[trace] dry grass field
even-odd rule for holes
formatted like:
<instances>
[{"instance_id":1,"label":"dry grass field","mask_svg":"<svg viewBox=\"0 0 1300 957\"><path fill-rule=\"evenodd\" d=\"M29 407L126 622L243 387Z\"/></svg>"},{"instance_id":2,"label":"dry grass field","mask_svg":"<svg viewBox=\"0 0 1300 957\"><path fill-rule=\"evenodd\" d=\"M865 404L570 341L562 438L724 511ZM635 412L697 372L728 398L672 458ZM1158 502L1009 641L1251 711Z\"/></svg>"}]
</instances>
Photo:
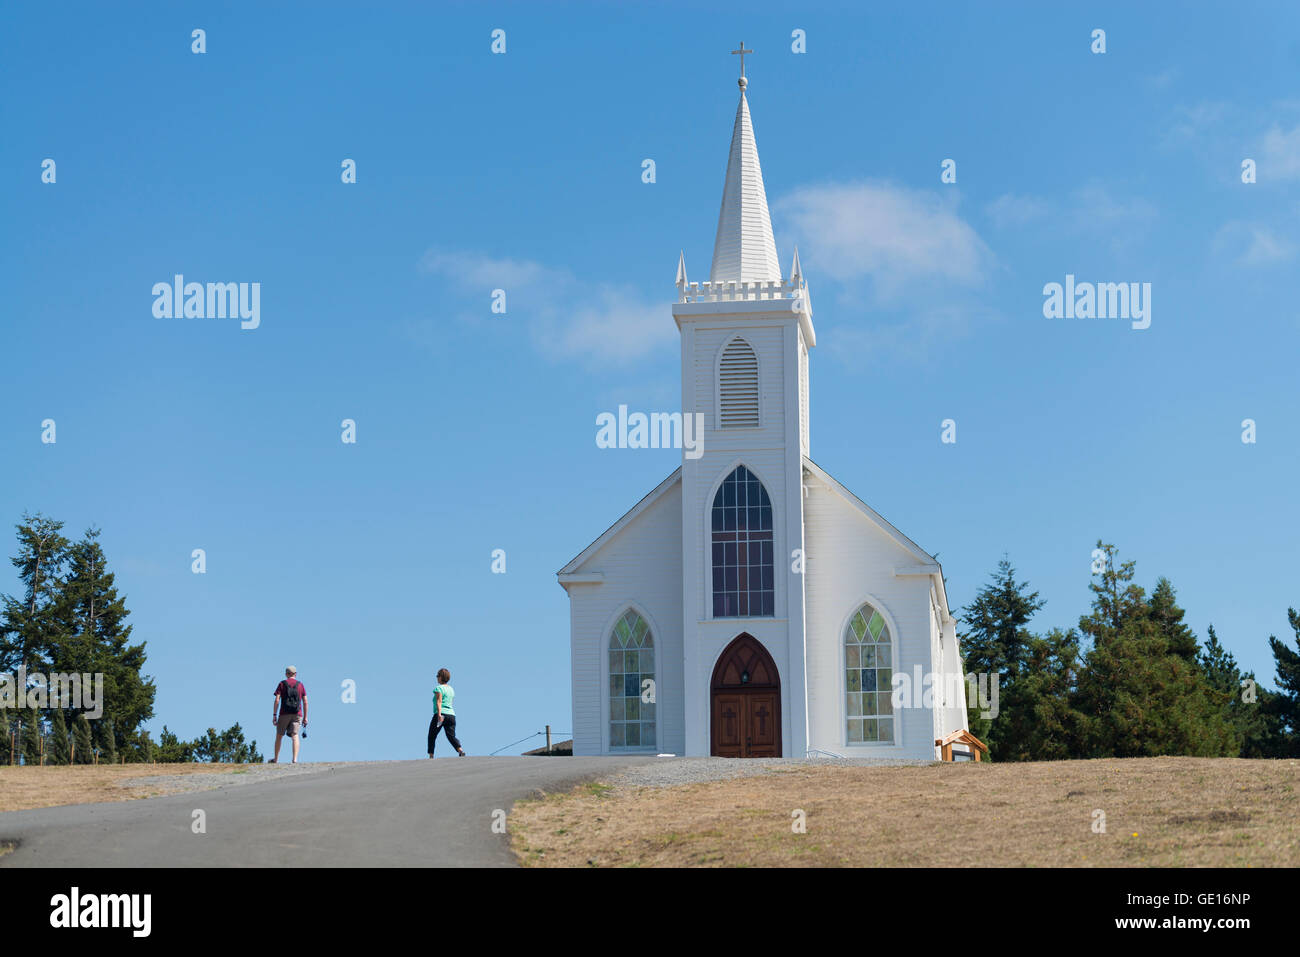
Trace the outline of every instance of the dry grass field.
<instances>
[{"instance_id":1,"label":"dry grass field","mask_svg":"<svg viewBox=\"0 0 1300 957\"><path fill-rule=\"evenodd\" d=\"M1152 758L1009 764L952 763L905 767L781 767L759 776L668 788L618 788L598 783L516 804L508 818L513 850L525 866L756 866L761 867L828 866L876 867L929 866L1091 867L1096 866L1215 866L1296 867L1300 862L1300 760L1254 761L1236 759ZM794 811L804 811L807 833L793 832ZM1105 812L1105 833L1095 831L1096 811Z\"/></svg>"},{"instance_id":2,"label":"dry grass field","mask_svg":"<svg viewBox=\"0 0 1300 957\"><path fill-rule=\"evenodd\" d=\"M174 776L180 778L196 774L239 774L244 767L232 764L125 764L121 765L40 766L0 766L0 812L73 804L131 800L168 793L170 789L164 783L138 788L122 787L123 783L136 778Z\"/></svg>"}]
</instances>

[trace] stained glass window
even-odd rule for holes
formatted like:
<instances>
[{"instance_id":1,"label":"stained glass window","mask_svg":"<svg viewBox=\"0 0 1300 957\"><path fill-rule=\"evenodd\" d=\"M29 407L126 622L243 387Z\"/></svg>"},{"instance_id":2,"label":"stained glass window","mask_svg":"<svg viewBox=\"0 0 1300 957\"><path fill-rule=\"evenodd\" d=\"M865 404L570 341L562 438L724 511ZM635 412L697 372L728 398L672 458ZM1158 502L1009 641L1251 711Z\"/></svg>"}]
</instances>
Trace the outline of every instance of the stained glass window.
<instances>
[{"instance_id":1,"label":"stained glass window","mask_svg":"<svg viewBox=\"0 0 1300 957\"><path fill-rule=\"evenodd\" d=\"M894 717L892 707L892 664L891 635L882 615L869 604L864 604L851 618L845 630L846 704L846 739L848 744L894 743Z\"/></svg>"},{"instance_id":2,"label":"stained glass window","mask_svg":"<svg viewBox=\"0 0 1300 957\"><path fill-rule=\"evenodd\" d=\"M611 634L609 653L610 748L644 749L656 747L656 703L642 699L653 698L655 651L651 632L645 620L631 608L616 623Z\"/></svg>"},{"instance_id":3,"label":"stained glass window","mask_svg":"<svg viewBox=\"0 0 1300 957\"><path fill-rule=\"evenodd\" d=\"M738 467L723 481L711 508L713 617L769 617L774 615L774 593L773 512L768 494L756 476L743 465Z\"/></svg>"}]
</instances>

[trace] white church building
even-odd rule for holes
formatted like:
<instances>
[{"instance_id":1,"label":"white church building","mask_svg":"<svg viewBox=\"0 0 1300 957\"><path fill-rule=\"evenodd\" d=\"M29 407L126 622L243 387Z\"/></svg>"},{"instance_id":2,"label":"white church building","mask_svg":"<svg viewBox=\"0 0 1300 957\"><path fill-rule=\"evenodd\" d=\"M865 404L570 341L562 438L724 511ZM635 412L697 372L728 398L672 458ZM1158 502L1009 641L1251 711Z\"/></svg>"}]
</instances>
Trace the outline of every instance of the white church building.
<instances>
[{"instance_id":1,"label":"white church building","mask_svg":"<svg viewBox=\"0 0 1300 957\"><path fill-rule=\"evenodd\" d=\"M672 312L681 340L682 416L703 413L702 455L684 455L680 466L557 574L570 600L574 755L664 753L693 756L802 757L813 751L841 756L932 760L939 754L934 741L967 726L962 667L941 568L936 560L810 459L809 353L816 343L809 292L796 249L789 276L781 276L742 73L709 282L689 282L681 257ZM909 691L897 707L891 695L895 674Z\"/></svg>"}]
</instances>

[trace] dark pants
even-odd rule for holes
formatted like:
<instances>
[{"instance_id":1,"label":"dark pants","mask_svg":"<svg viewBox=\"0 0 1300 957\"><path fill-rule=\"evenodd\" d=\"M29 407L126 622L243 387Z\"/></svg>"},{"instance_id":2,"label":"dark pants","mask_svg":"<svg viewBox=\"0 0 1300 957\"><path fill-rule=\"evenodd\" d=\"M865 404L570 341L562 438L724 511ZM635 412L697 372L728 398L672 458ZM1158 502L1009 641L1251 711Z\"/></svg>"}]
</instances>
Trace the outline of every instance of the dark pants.
<instances>
[{"instance_id":1,"label":"dark pants","mask_svg":"<svg viewBox=\"0 0 1300 957\"><path fill-rule=\"evenodd\" d=\"M441 729L445 734L447 741L459 752L461 748L461 744L455 734L456 720L455 716L444 714ZM428 732L428 743L427 754L433 755L435 748L435 742L439 729L436 714L431 720Z\"/></svg>"}]
</instances>

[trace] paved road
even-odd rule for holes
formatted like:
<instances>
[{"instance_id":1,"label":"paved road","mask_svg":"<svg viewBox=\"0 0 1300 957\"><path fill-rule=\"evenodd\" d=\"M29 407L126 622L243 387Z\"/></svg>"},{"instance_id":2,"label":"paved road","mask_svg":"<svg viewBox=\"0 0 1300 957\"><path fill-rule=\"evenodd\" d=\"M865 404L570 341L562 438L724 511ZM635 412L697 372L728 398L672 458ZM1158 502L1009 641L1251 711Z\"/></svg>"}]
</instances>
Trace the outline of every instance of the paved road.
<instances>
[{"instance_id":1,"label":"paved road","mask_svg":"<svg viewBox=\"0 0 1300 957\"><path fill-rule=\"evenodd\" d=\"M91 804L0 813L0 840L18 840L18 848L0 858L2 867L196 866L511 866L514 862L504 835L491 833L493 810L510 808L514 801L539 788L552 792L653 758L472 758L364 763L245 785L126 802ZM206 812L206 834L191 833L192 811L199 807Z\"/></svg>"}]
</instances>

